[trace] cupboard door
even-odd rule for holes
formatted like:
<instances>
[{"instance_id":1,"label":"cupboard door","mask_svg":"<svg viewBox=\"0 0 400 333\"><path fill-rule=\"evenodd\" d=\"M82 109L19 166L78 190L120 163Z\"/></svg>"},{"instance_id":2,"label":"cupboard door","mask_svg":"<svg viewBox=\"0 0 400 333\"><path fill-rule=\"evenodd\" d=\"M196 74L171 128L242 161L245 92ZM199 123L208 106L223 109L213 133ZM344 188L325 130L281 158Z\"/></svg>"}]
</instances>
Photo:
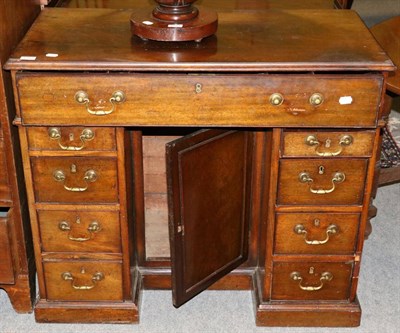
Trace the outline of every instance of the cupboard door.
<instances>
[{"instance_id":1,"label":"cupboard door","mask_svg":"<svg viewBox=\"0 0 400 333\"><path fill-rule=\"evenodd\" d=\"M170 243L171 247L173 303L177 307L208 287L242 263L247 259L249 228L249 206L252 134L244 131L203 130L166 144Z\"/></svg>"}]
</instances>

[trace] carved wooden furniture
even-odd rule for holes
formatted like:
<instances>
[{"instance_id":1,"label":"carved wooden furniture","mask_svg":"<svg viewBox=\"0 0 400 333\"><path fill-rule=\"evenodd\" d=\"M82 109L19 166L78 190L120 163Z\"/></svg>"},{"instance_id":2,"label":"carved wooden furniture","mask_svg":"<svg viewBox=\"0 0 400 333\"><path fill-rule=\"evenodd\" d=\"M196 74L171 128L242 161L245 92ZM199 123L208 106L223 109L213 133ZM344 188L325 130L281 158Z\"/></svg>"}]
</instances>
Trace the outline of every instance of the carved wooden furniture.
<instances>
[{"instance_id":1,"label":"carved wooden furniture","mask_svg":"<svg viewBox=\"0 0 400 333\"><path fill-rule=\"evenodd\" d=\"M26 200L17 130L11 123L15 116L15 109L13 101L12 85L10 73L0 69L0 76L0 287L6 291L15 310L22 313L32 311L32 301L35 295L35 273L29 219ZM0 7L0 68L6 62L12 50L19 42L41 9L30 0L18 0L10 2L1 2Z\"/></svg>"},{"instance_id":2,"label":"carved wooden furniture","mask_svg":"<svg viewBox=\"0 0 400 333\"><path fill-rule=\"evenodd\" d=\"M358 326L361 312L356 294L369 205L379 147L383 96L387 72L393 70L393 65L354 12L329 10L289 11L219 12L218 34L200 42L159 43L131 37L129 26L130 11L105 9L49 9L44 11L5 66L12 71L18 112L15 122L19 129L34 240L40 295L35 311L36 319L41 322L134 322L138 320L140 289L173 289L173 303L178 307L206 288L233 289L253 289L257 324L291 326Z\"/></svg>"}]
</instances>

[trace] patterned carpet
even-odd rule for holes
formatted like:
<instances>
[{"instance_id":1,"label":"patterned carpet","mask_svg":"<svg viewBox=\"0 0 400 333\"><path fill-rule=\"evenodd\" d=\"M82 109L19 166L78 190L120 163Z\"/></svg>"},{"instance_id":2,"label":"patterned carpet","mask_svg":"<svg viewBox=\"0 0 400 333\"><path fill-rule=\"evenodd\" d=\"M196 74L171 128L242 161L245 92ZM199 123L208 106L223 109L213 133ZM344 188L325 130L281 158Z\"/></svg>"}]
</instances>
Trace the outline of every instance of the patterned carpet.
<instances>
[{"instance_id":1,"label":"patterned carpet","mask_svg":"<svg viewBox=\"0 0 400 333\"><path fill-rule=\"evenodd\" d=\"M383 129L383 137L382 144L381 157L380 164L381 168L389 168L393 167L400 166L400 117L397 112L397 117L390 117L388 125Z\"/></svg>"},{"instance_id":2,"label":"patterned carpet","mask_svg":"<svg viewBox=\"0 0 400 333\"><path fill-rule=\"evenodd\" d=\"M393 137L386 127L383 131L383 139L382 144L381 159L380 164L381 168L389 168L393 167L398 166L400 165L400 149L397 145Z\"/></svg>"}]
</instances>

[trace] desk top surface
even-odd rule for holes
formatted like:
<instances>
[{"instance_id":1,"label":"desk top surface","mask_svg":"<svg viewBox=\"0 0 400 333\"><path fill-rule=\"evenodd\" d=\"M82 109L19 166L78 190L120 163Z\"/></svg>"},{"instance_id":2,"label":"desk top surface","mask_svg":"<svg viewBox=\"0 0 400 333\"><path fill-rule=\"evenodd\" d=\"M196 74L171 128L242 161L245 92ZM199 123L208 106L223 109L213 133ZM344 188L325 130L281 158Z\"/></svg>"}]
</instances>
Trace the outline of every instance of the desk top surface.
<instances>
[{"instance_id":1,"label":"desk top surface","mask_svg":"<svg viewBox=\"0 0 400 333\"><path fill-rule=\"evenodd\" d=\"M301 10L281 11L277 10L253 11L233 11L219 12L219 26L216 35L205 39L201 42L166 42L145 41L131 36L130 19L133 10L48 8L42 12L8 62L5 68L20 70L60 70L171 71L194 72L231 72L246 71L255 72L266 71L270 72L291 71L390 71L394 69L392 62L377 43L356 13L352 11L330 10Z\"/></svg>"}]
</instances>

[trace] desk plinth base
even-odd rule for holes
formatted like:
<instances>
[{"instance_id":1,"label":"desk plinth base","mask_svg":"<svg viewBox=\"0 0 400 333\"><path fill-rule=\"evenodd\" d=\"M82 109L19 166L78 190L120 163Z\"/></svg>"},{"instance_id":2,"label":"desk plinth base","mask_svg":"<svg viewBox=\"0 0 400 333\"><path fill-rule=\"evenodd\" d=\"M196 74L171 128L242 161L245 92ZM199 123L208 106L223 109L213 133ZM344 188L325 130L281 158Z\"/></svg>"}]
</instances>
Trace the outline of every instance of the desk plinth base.
<instances>
[{"instance_id":1,"label":"desk plinth base","mask_svg":"<svg viewBox=\"0 0 400 333\"><path fill-rule=\"evenodd\" d=\"M94 323L117 324L122 324L139 323L139 311L142 289L142 280L140 274L134 273L132 276L133 295L132 300L126 300L122 302L115 302L111 301L105 302L75 301L48 301L44 299L39 299L35 306L34 312L36 322L43 323Z\"/></svg>"},{"instance_id":2,"label":"desk plinth base","mask_svg":"<svg viewBox=\"0 0 400 333\"><path fill-rule=\"evenodd\" d=\"M200 41L204 38L213 35L217 31L218 23L218 17L215 11L199 7L199 14L194 20L179 22L163 21L155 19L152 14L152 9L143 9L134 11L131 17L131 28L132 34L137 36L145 40L168 41Z\"/></svg>"},{"instance_id":3,"label":"desk plinth base","mask_svg":"<svg viewBox=\"0 0 400 333\"><path fill-rule=\"evenodd\" d=\"M278 301L262 302L259 288L257 282L256 273L253 277L253 303L255 312L256 326L263 326L292 327L356 327L360 325L361 317L361 308L357 298L351 303L345 301L341 302L335 301L305 302Z\"/></svg>"},{"instance_id":4,"label":"desk plinth base","mask_svg":"<svg viewBox=\"0 0 400 333\"><path fill-rule=\"evenodd\" d=\"M118 323L122 324L135 323L139 323L139 310L137 305L132 302L126 302L116 303L106 302L101 304L97 303L96 304L87 302L75 302L67 305L66 302L51 302L44 300L39 300L35 308L35 321L41 323Z\"/></svg>"},{"instance_id":5,"label":"desk plinth base","mask_svg":"<svg viewBox=\"0 0 400 333\"><path fill-rule=\"evenodd\" d=\"M256 309L256 326L280 326L303 327L356 327L360 325L361 313L361 309L358 301L355 302L346 304L328 303L322 303L317 305L313 305L305 303L301 304L292 304L280 302L278 303L269 303L259 304Z\"/></svg>"}]
</instances>

